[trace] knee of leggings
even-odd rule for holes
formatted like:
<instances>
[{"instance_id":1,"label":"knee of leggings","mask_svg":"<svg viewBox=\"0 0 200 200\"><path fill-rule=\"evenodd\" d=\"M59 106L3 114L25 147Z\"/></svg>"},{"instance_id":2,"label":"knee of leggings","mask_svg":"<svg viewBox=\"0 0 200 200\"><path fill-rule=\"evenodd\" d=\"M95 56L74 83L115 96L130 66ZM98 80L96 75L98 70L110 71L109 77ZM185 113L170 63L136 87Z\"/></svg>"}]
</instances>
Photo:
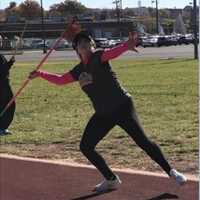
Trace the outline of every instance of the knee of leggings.
<instances>
[{"instance_id":1,"label":"knee of leggings","mask_svg":"<svg viewBox=\"0 0 200 200\"><path fill-rule=\"evenodd\" d=\"M149 140L142 140L144 141L139 140L141 141L136 141L137 145L146 151L151 152L152 152L156 149L154 148L158 148L157 147L156 143Z\"/></svg>"},{"instance_id":2,"label":"knee of leggings","mask_svg":"<svg viewBox=\"0 0 200 200\"><path fill-rule=\"evenodd\" d=\"M80 145L80 150L84 155L88 155L87 154L94 150L95 149L89 146L90 145L83 143L85 142L81 142Z\"/></svg>"}]
</instances>

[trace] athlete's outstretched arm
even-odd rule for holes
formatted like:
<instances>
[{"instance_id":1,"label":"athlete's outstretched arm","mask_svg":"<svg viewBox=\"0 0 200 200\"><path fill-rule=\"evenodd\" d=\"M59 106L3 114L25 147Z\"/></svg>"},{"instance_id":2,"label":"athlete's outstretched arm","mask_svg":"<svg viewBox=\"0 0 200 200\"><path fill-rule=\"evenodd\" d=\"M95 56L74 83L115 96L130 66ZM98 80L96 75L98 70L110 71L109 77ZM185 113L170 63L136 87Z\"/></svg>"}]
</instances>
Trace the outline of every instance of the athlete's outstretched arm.
<instances>
[{"instance_id":1,"label":"athlete's outstretched arm","mask_svg":"<svg viewBox=\"0 0 200 200\"><path fill-rule=\"evenodd\" d=\"M39 71L34 71L30 73L29 78L32 79L38 77L40 77L48 81L57 85L64 85L75 81L70 72L65 73L61 75L59 74L50 73L45 71L37 70Z\"/></svg>"},{"instance_id":2,"label":"athlete's outstretched arm","mask_svg":"<svg viewBox=\"0 0 200 200\"><path fill-rule=\"evenodd\" d=\"M128 50L132 50L133 51L138 52L136 48L136 46L138 42L138 37L137 33L135 33L131 32L130 34L129 32L129 39L125 42L110 49L108 49L104 50L103 55L102 53L101 60L102 62L106 62L112 59L116 58Z\"/></svg>"}]
</instances>

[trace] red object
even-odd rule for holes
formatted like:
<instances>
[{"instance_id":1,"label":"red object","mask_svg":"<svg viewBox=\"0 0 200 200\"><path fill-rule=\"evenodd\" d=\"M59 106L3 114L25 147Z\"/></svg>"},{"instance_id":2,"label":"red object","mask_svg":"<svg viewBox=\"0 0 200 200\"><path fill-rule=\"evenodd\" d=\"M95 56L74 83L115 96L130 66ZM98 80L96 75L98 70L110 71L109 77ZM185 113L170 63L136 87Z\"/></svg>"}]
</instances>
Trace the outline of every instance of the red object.
<instances>
[{"instance_id":1,"label":"red object","mask_svg":"<svg viewBox=\"0 0 200 200\"><path fill-rule=\"evenodd\" d=\"M57 85L62 85L70 83L75 81L72 76L70 72L68 72L62 75L50 73L45 71L38 71L38 76L48 81ZM128 46L127 42L124 43L110 49L105 50L102 55L101 60L102 62L106 62L119 56L123 53L128 50ZM90 58L89 58L83 63L87 64Z\"/></svg>"},{"instance_id":2,"label":"red object","mask_svg":"<svg viewBox=\"0 0 200 200\"><path fill-rule=\"evenodd\" d=\"M75 81L70 72L68 72L62 75L49 73L49 72L42 71L38 71L38 76L48 81L57 85L62 85L73 82Z\"/></svg>"},{"instance_id":3,"label":"red object","mask_svg":"<svg viewBox=\"0 0 200 200\"><path fill-rule=\"evenodd\" d=\"M126 51L128 50L128 45L126 41L125 43L123 43L114 47L113 48L104 50L103 55L102 53L101 60L102 62L106 62L112 59L116 58Z\"/></svg>"}]
</instances>

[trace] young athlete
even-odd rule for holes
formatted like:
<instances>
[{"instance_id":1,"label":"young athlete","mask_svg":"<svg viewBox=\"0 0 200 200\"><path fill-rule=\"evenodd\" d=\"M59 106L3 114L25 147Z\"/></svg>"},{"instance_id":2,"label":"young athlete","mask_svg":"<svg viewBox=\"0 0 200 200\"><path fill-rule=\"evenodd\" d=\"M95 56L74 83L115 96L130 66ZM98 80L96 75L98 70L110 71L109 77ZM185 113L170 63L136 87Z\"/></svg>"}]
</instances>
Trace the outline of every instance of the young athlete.
<instances>
[{"instance_id":1,"label":"young athlete","mask_svg":"<svg viewBox=\"0 0 200 200\"><path fill-rule=\"evenodd\" d=\"M68 84L78 80L83 91L85 92L92 102L95 112L89 121L85 129L80 145L80 150L95 167L101 172L105 179L102 183L98 184L94 189L98 192L104 192L108 190L118 188L121 183L120 179L108 166L103 158L95 149L96 146L115 125L119 125L123 129L124 129L135 142L141 148L171 177L175 178L176 182L181 185L186 182L186 177L171 167L165 158L157 144L149 140L144 131L139 121L133 102L129 93L123 88L121 86L117 79L116 75L113 71L109 63L109 60L116 58L123 53L128 50L136 51L137 37L137 33L130 33L127 41L111 49L103 50L95 50L95 43L91 36L83 31L77 34L73 42L73 46L77 53L80 59L80 63L75 66L72 70L61 75L49 73L44 71L32 71L29 77L31 79L38 77L40 77L52 83L60 85Z\"/></svg>"},{"instance_id":2,"label":"young athlete","mask_svg":"<svg viewBox=\"0 0 200 200\"><path fill-rule=\"evenodd\" d=\"M13 55L9 61L5 60L7 59L2 55L0 53L0 111L2 111L13 96L12 90L10 85L9 82L9 71L11 67L15 61L15 57ZM7 129L11 123L13 119L15 111L15 102L13 102L13 103L5 113L0 118L0 135L10 134L9 133L9 131Z\"/></svg>"}]
</instances>

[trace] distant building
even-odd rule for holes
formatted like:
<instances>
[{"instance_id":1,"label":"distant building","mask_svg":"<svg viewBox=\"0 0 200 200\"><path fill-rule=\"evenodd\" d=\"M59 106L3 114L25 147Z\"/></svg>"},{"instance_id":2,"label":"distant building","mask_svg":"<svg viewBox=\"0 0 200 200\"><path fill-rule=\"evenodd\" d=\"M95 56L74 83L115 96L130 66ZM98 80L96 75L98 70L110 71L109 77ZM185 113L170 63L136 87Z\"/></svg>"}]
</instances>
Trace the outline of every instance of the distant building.
<instances>
[{"instance_id":1,"label":"distant building","mask_svg":"<svg viewBox=\"0 0 200 200\"><path fill-rule=\"evenodd\" d=\"M174 8L176 9L168 9L166 10L170 11L170 18L176 19L181 13L182 16L183 12L183 9L178 9Z\"/></svg>"},{"instance_id":2,"label":"distant building","mask_svg":"<svg viewBox=\"0 0 200 200\"><path fill-rule=\"evenodd\" d=\"M106 38L115 37L127 37L130 30L131 31L136 30L136 22L132 19L121 19L119 23L117 20L100 20L92 22L90 21L82 21L80 22L81 26L89 31L95 38L98 37L108 37ZM3 34L9 38L11 38L16 35L20 35L23 30L24 30L25 24L26 23L3 23L1 24L0 25L0 34L2 33ZM51 38L56 38L60 36L66 26L66 22L55 22L51 21L50 23L49 21L44 24L44 28L46 37ZM39 38L43 36L43 34L41 30L41 23L40 21L36 21L34 22L28 22L24 33L24 37L35 37Z\"/></svg>"},{"instance_id":3,"label":"distant building","mask_svg":"<svg viewBox=\"0 0 200 200\"><path fill-rule=\"evenodd\" d=\"M149 9L145 7L141 7L139 8L133 8L133 13L134 11L135 16L141 16L146 17L144 16L149 16Z\"/></svg>"},{"instance_id":4,"label":"distant building","mask_svg":"<svg viewBox=\"0 0 200 200\"><path fill-rule=\"evenodd\" d=\"M0 10L0 22L2 22L6 21L6 16L4 10Z\"/></svg>"}]
</instances>

